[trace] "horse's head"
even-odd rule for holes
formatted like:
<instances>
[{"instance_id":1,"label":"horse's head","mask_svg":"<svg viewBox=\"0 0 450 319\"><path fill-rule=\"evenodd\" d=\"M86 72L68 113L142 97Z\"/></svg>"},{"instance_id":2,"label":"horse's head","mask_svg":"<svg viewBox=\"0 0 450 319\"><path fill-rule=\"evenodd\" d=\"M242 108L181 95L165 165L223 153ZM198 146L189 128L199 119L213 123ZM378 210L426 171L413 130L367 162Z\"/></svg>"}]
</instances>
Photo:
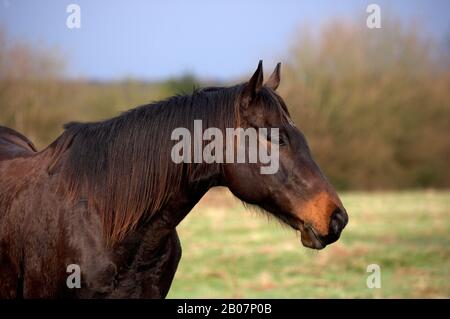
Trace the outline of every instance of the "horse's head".
<instances>
[{"instance_id":1,"label":"horse's head","mask_svg":"<svg viewBox=\"0 0 450 319\"><path fill-rule=\"evenodd\" d=\"M267 129L278 128L278 136L274 136L269 133L265 135L258 134L259 145L265 145L269 151L278 149L276 171L268 174L261 174L262 162L252 163L247 161L243 163L233 163L224 165L224 176L228 187L236 196L245 202L259 206L272 214L295 229L301 231L301 240L304 246L316 249L321 249L337 240L348 221L348 216L336 192L313 159L305 138L298 128L293 123L283 100L276 92L280 79L280 63L264 85L261 61L256 71L249 81L243 85L237 104L239 115L239 125L243 128Z\"/></svg>"}]
</instances>

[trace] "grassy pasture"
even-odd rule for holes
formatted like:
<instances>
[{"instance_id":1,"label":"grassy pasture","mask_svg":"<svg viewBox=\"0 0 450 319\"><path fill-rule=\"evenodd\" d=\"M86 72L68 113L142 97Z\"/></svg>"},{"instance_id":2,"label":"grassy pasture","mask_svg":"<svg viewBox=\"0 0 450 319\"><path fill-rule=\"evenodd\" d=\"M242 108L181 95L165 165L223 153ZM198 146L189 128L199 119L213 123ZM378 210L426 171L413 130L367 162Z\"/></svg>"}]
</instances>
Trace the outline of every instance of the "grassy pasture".
<instances>
[{"instance_id":1,"label":"grassy pasture","mask_svg":"<svg viewBox=\"0 0 450 319\"><path fill-rule=\"evenodd\" d=\"M350 221L339 241L321 251L315 251L302 247L297 234L265 215L249 211L226 190L213 190L202 200L179 226L179 232L183 248L183 256L168 298L399 298L450 298L450 192L420 191L381 193L348 192L342 194L341 198L349 213ZM382 288L369 290L366 285L367 276L366 267L373 262L381 267Z\"/></svg>"}]
</instances>

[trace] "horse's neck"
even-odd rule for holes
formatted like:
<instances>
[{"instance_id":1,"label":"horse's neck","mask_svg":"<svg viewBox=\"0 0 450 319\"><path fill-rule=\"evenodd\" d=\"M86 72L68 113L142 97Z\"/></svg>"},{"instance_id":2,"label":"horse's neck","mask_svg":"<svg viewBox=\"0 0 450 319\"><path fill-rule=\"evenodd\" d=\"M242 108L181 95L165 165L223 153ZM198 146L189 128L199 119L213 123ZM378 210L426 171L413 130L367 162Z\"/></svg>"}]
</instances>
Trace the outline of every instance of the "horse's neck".
<instances>
[{"instance_id":1,"label":"horse's neck","mask_svg":"<svg viewBox=\"0 0 450 319\"><path fill-rule=\"evenodd\" d=\"M203 180L192 182L188 182L181 187L178 191L173 194L167 204L157 213L153 217L150 222L151 228L161 230L165 229L168 232L175 229L179 224L208 191L212 187L221 185L221 176L215 175Z\"/></svg>"}]
</instances>

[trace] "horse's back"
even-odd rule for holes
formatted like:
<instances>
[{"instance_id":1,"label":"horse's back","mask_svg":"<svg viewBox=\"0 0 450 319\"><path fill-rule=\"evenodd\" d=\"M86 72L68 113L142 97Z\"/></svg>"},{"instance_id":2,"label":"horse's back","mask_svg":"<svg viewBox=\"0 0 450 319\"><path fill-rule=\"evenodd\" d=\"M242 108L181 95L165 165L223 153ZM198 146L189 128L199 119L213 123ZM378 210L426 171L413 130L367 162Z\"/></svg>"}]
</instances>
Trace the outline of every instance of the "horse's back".
<instances>
[{"instance_id":1,"label":"horse's back","mask_svg":"<svg viewBox=\"0 0 450 319\"><path fill-rule=\"evenodd\" d=\"M36 149L31 141L26 137L20 133L14 130L4 126L0 126L0 161L7 160L19 157L27 157L32 155L36 153Z\"/></svg>"}]
</instances>

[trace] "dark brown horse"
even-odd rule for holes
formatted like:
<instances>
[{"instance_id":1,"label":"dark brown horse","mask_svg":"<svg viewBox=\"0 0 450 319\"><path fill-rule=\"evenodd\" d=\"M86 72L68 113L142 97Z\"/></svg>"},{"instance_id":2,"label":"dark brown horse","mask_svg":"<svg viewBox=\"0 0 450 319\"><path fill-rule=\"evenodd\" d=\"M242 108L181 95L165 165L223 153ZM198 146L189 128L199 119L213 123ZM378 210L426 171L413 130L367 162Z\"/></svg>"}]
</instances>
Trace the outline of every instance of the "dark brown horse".
<instances>
[{"instance_id":1,"label":"dark brown horse","mask_svg":"<svg viewBox=\"0 0 450 319\"><path fill-rule=\"evenodd\" d=\"M44 150L37 152L29 140L15 131L5 128L0 129L0 298L48 298L61 297L96 298L163 298L167 294L181 256L181 247L175 228L209 189L215 186L227 186L240 200L260 207L300 232L303 245L311 248L320 249L337 240L348 219L346 212L336 193L313 160L305 138L292 122L283 99L276 92L280 79L280 65L264 85L261 61L257 70L248 82L228 88L208 88L194 91L191 95L176 96L164 101L138 107L107 121L92 123L69 123L60 137ZM192 129L195 118L202 120L204 127L231 128L279 128L279 138L264 137L266 145L279 145L279 170L274 174L260 174L261 163L174 163L171 159L171 150L175 143L170 137L173 130L180 127ZM67 267L72 264L80 265L81 273L81 289L67 286Z\"/></svg>"}]
</instances>

